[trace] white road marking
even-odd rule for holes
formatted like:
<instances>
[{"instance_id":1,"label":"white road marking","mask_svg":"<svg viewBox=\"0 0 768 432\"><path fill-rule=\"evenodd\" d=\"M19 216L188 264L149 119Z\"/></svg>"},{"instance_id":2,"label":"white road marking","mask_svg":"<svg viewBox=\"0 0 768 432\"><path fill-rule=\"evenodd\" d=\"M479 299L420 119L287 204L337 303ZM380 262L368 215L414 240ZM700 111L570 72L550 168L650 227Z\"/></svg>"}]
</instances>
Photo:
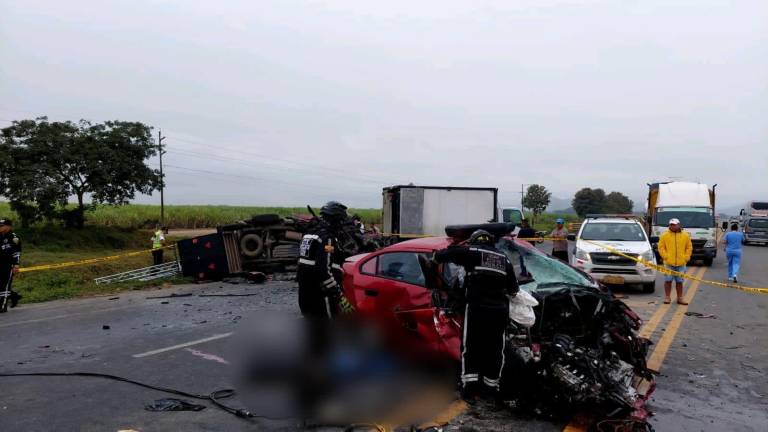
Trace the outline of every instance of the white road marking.
<instances>
[{"instance_id":1,"label":"white road marking","mask_svg":"<svg viewBox=\"0 0 768 432\"><path fill-rule=\"evenodd\" d=\"M203 352L196 349L190 348L185 348L185 350L196 356L206 360L214 361L221 364L229 365L230 363L225 359L217 355Z\"/></svg>"},{"instance_id":2,"label":"white road marking","mask_svg":"<svg viewBox=\"0 0 768 432\"><path fill-rule=\"evenodd\" d=\"M89 311L79 312L63 315L50 316L43 318L18 321L8 323L0 324L0 328L8 327L25 324L48 321L54 320L95 313L111 312L113 311L131 308L138 306L139 305L127 305L127 306L104 309L96 309Z\"/></svg>"},{"instance_id":3,"label":"white road marking","mask_svg":"<svg viewBox=\"0 0 768 432\"><path fill-rule=\"evenodd\" d=\"M188 347L215 340L221 339L232 336L235 332L230 332L228 333L220 334L201 339L180 344L158 349L138 354L131 355L136 358L141 358L158 354L170 351Z\"/></svg>"}]
</instances>

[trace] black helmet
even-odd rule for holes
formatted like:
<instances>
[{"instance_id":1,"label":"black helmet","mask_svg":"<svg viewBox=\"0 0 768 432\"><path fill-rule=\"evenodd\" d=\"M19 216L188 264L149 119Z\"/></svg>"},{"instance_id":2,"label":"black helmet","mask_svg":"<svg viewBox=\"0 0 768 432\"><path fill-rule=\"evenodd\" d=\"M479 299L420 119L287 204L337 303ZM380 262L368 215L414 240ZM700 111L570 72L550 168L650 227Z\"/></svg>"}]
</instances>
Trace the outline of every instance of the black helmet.
<instances>
[{"instance_id":1,"label":"black helmet","mask_svg":"<svg viewBox=\"0 0 768 432\"><path fill-rule=\"evenodd\" d=\"M478 245L494 245L494 237L488 232L482 229L478 229L472 233L468 240L468 243Z\"/></svg>"},{"instance_id":2,"label":"black helmet","mask_svg":"<svg viewBox=\"0 0 768 432\"><path fill-rule=\"evenodd\" d=\"M327 222L331 224L337 224L342 222L348 218L347 210L346 206L336 201L329 201L321 208L320 213L321 218Z\"/></svg>"}]
</instances>

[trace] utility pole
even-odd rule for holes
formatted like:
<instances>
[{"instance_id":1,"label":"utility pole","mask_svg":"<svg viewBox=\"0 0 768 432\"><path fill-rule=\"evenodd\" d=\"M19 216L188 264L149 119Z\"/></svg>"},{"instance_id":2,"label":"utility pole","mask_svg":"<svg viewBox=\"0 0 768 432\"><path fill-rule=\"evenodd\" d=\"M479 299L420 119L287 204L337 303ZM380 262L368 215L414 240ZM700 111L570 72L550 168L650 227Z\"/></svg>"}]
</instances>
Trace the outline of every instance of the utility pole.
<instances>
[{"instance_id":1,"label":"utility pole","mask_svg":"<svg viewBox=\"0 0 768 432\"><path fill-rule=\"evenodd\" d=\"M524 200L524 196L525 194L524 189L525 185L523 184L521 184L521 211L524 215L524 203L523 205Z\"/></svg>"},{"instance_id":2,"label":"utility pole","mask_svg":"<svg viewBox=\"0 0 768 432\"><path fill-rule=\"evenodd\" d=\"M160 186L161 210L160 221L161 229L165 228L164 219L164 185L163 162L163 156L165 153L162 142L166 138L162 136L160 129L158 133L159 164L161 181Z\"/></svg>"}]
</instances>

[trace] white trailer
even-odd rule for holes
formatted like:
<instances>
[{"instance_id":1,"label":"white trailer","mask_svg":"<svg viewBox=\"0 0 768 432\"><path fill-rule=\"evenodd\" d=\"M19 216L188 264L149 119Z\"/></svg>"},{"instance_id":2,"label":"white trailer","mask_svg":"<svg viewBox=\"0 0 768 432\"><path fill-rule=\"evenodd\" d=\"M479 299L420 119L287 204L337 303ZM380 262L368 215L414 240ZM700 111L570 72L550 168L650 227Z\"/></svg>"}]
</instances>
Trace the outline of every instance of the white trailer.
<instances>
[{"instance_id":1,"label":"white trailer","mask_svg":"<svg viewBox=\"0 0 768 432\"><path fill-rule=\"evenodd\" d=\"M451 187L401 185L383 188L383 228L385 233L443 236L447 225L468 224L475 224L499 221L498 216L498 188Z\"/></svg>"}]
</instances>

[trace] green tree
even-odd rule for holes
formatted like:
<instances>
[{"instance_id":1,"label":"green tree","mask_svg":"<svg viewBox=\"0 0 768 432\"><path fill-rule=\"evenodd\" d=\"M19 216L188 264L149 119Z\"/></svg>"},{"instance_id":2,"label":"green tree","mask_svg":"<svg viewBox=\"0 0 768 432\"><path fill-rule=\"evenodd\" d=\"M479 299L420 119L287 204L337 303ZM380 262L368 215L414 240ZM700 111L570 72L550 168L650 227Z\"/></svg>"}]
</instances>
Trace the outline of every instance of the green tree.
<instances>
[{"instance_id":1,"label":"green tree","mask_svg":"<svg viewBox=\"0 0 768 432\"><path fill-rule=\"evenodd\" d=\"M545 211L550 202L551 194L545 187L537 184L532 184L527 189L522 201L523 206L531 210L534 216L534 220L533 223L535 223L536 217Z\"/></svg>"},{"instance_id":2,"label":"green tree","mask_svg":"<svg viewBox=\"0 0 768 432\"><path fill-rule=\"evenodd\" d=\"M601 213L605 207L606 201L606 195L603 189L599 188L595 189L587 188L581 188L575 195L572 201L572 207L580 217L584 217L588 214Z\"/></svg>"},{"instance_id":3,"label":"green tree","mask_svg":"<svg viewBox=\"0 0 768 432\"><path fill-rule=\"evenodd\" d=\"M51 210L59 206L62 216L69 225L80 227L84 225L86 207L85 196L90 196L92 205L101 203L116 204L125 204L138 193L149 194L160 185L161 180L158 172L146 165L146 160L156 154L150 127L138 122L109 121L97 124L84 120L77 123L69 122L48 122L46 117L33 120L14 121L12 125L3 129L0 145L9 156L0 166L4 167L0 182L0 193L10 200L15 209L25 209L28 218L50 217ZM77 199L77 207L73 210L62 209L62 205L71 195Z\"/></svg>"},{"instance_id":4,"label":"green tree","mask_svg":"<svg viewBox=\"0 0 768 432\"><path fill-rule=\"evenodd\" d=\"M613 192L609 193L606 197L605 205L603 211L606 213L627 214L632 213L634 205L633 201L623 194L619 192Z\"/></svg>"}]
</instances>

